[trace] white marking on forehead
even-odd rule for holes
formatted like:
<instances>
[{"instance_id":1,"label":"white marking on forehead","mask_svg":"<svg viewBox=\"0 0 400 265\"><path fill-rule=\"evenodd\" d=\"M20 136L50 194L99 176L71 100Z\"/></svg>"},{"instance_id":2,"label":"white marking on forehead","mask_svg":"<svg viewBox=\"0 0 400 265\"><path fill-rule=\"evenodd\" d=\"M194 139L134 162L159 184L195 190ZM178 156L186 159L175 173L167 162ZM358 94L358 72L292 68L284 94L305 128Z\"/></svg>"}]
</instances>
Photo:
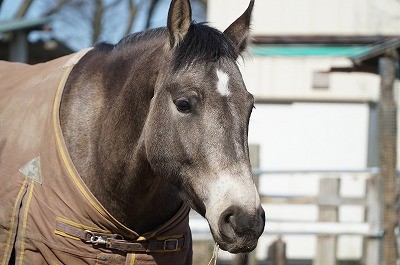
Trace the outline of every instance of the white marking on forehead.
<instances>
[{"instance_id":1,"label":"white marking on forehead","mask_svg":"<svg viewBox=\"0 0 400 265\"><path fill-rule=\"evenodd\" d=\"M221 96L228 96L230 95L229 86L229 78L228 74L223 71L219 69L217 69L217 75L218 79L217 86L217 90Z\"/></svg>"}]
</instances>

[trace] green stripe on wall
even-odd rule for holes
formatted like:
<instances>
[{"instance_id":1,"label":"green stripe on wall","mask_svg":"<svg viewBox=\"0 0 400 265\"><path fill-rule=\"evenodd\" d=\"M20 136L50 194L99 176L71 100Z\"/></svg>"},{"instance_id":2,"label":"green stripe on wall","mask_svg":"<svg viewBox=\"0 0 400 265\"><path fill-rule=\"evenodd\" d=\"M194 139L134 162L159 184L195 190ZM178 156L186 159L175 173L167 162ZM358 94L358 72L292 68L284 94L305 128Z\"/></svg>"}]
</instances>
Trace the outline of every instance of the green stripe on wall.
<instances>
[{"instance_id":1,"label":"green stripe on wall","mask_svg":"<svg viewBox=\"0 0 400 265\"><path fill-rule=\"evenodd\" d=\"M253 46L250 51L252 55L257 56L271 56L294 57L312 56L321 57L345 57L358 56L371 50L371 46L290 46L292 47L284 46Z\"/></svg>"}]
</instances>

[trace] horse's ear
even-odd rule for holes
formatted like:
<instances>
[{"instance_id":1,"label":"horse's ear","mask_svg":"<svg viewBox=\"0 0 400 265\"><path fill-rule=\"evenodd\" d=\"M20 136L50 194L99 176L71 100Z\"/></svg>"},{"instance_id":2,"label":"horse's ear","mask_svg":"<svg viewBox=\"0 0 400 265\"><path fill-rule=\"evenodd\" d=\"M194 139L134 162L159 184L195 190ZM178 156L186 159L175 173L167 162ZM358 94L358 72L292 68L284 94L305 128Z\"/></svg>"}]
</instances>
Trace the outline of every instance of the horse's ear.
<instances>
[{"instance_id":1,"label":"horse's ear","mask_svg":"<svg viewBox=\"0 0 400 265\"><path fill-rule=\"evenodd\" d=\"M245 12L225 30L224 33L236 46L239 52L243 52L246 48L249 42L250 38L250 28L252 12L254 5L254 0L251 0L249 5Z\"/></svg>"},{"instance_id":2,"label":"horse's ear","mask_svg":"<svg viewBox=\"0 0 400 265\"><path fill-rule=\"evenodd\" d=\"M192 22L192 12L190 2L189 0L172 0L169 11L168 18L167 26L169 31L171 48L177 46L183 39L186 35Z\"/></svg>"}]
</instances>

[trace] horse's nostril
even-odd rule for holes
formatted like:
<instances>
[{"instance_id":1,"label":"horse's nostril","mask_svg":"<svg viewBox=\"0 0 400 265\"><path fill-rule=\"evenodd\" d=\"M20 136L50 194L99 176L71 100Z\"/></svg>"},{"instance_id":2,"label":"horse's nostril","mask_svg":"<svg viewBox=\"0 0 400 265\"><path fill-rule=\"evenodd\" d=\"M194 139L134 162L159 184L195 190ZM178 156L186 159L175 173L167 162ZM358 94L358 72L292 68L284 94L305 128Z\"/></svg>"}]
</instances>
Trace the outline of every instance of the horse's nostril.
<instances>
[{"instance_id":1,"label":"horse's nostril","mask_svg":"<svg viewBox=\"0 0 400 265\"><path fill-rule=\"evenodd\" d=\"M223 240L227 241L228 242L232 242L236 239L236 234L234 229L232 225L232 222L234 218L234 214L228 209L221 214L218 224L219 231Z\"/></svg>"},{"instance_id":2,"label":"horse's nostril","mask_svg":"<svg viewBox=\"0 0 400 265\"><path fill-rule=\"evenodd\" d=\"M231 219L233 219L233 214L228 214L227 216L226 214L225 221L227 223L231 223Z\"/></svg>"},{"instance_id":3,"label":"horse's nostril","mask_svg":"<svg viewBox=\"0 0 400 265\"><path fill-rule=\"evenodd\" d=\"M230 242L237 240L238 237L258 238L263 231L265 222L265 215L264 211L261 206L254 214L250 214L246 209L234 206L230 206L221 215L218 224L220 233L223 239Z\"/></svg>"}]
</instances>

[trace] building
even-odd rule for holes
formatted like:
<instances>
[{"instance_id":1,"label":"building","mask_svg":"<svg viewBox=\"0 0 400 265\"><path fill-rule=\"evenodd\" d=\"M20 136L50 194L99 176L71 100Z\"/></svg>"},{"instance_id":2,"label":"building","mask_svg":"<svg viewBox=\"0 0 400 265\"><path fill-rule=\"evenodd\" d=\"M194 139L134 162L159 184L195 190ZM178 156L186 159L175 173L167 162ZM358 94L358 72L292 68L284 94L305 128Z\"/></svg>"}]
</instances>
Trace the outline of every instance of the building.
<instances>
[{"instance_id":1,"label":"building","mask_svg":"<svg viewBox=\"0 0 400 265\"><path fill-rule=\"evenodd\" d=\"M0 60L5 60L33 64L48 61L74 52L64 44L54 39L49 39L43 40L39 38L37 41L30 41L28 36L31 32L36 31L42 32L51 30L49 26L51 19L50 17L46 17L42 18L38 18L30 19L24 18L5 21L0 21Z\"/></svg>"},{"instance_id":2,"label":"building","mask_svg":"<svg viewBox=\"0 0 400 265\"><path fill-rule=\"evenodd\" d=\"M254 43L250 49L250 53L240 65L243 66L243 74L248 90L255 95L257 103L251 119L249 135L249 142L260 146L260 168L269 171L294 171L287 174L281 174L270 177L262 176L260 180L260 190L263 194L301 196L317 196L319 188L318 182L312 177L292 178L297 172L314 170L318 171L356 171L378 166L376 104L379 98L379 75L368 73L359 73L331 72L332 68L343 69L354 66L350 58L369 53L376 45L400 36L400 2L395 0L339 0L335 1L323 0L263 0L255 3L253 27ZM313 222L318 219L319 211L317 206L308 204L300 205L266 205L267 221L266 233L274 231L268 231L268 220L292 221L294 217L304 222ZM223 30L247 8L248 1L232 0L227 9L225 1L210 0L208 4L208 20L214 26ZM285 235L284 239L287 243L287 254L290 259L311 259L315 257L318 243L317 238L311 235ZM363 252L362 237L356 235L338 236L337 255L340 260L360 260ZM340 194L351 196L365 196L365 183L359 178L348 178L340 183ZM338 220L345 222L362 222L365 217L364 208L357 206L341 206L338 210ZM257 256L261 259L265 259L267 246L275 237L271 235L263 238L257 251Z\"/></svg>"}]
</instances>

